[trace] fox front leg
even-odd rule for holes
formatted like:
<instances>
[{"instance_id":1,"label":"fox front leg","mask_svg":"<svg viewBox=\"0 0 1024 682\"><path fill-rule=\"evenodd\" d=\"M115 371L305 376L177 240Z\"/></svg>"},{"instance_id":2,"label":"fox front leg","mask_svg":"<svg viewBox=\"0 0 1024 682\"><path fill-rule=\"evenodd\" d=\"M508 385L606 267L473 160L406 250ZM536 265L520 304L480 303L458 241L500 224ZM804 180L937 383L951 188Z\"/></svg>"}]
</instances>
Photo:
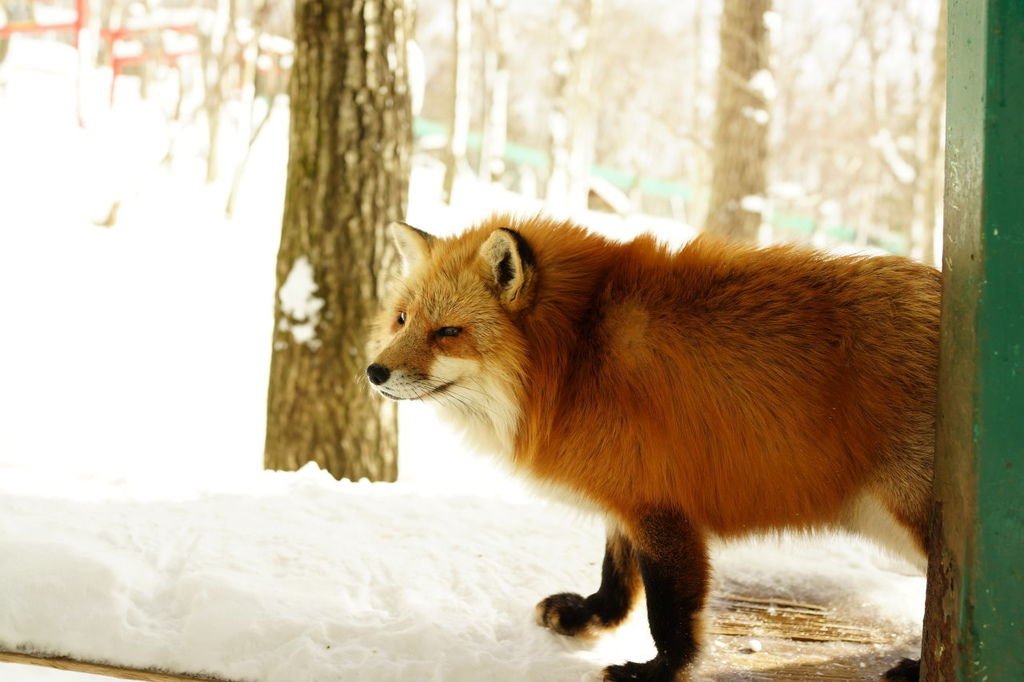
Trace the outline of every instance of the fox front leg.
<instances>
[{"instance_id":1,"label":"fox front leg","mask_svg":"<svg viewBox=\"0 0 1024 682\"><path fill-rule=\"evenodd\" d=\"M710 572L706 544L703 536L684 515L672 510L656 510L643 514L637 528L631 530L645 591L650 629L658 652L654 659L642 663L630 662L605 668L604 675L605 682L677 682L682 672L697 658L699 621L709 587Z\"/></svg>"},{"instance_id":2,"label":"fox front leg","mask_svg":"<svg viewBox=\"0 0 1024 682\"><path fill-rule=\"evenodd\" d=\"M596 629L612 627L622 622L630 611L638 595L641 578L635 550L631 542L618 527L610 522L602 567L601 583L597 592L587 597L573 593L562 593L553 595L541 601L536 608L536 619L539 624L561 634L572 636L593 633Z\"/></svg>"}]
</instances>

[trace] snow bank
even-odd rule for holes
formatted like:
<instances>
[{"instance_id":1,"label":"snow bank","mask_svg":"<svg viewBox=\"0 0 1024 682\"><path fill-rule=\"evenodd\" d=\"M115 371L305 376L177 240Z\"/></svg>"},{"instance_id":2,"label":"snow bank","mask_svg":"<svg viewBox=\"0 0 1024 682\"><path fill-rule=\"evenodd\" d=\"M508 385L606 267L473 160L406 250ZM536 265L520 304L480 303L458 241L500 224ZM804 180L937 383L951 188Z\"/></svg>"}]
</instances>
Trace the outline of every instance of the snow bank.
<instances>
[{"instance_id":1,"label":"snow bank","mask_svg":"<svg viewBox=\"0 0 1024 682\"><path fill-rule=\"evenodd\" d=\"M312 466L298 473L265 473L207 487L167 489L96 481L39 481L8 474L0 489L0 646L136 666L215 675L238 680L476 680L484 670L495 679L574 680L600 664L578 655L578 646L551 636L532 623L533 603L551 591L596 586L603 533L593 521L522 503L466 497L440 497L410 486L339 483Z\"/></svg>"},{"instance_id":2,"label":"snow bank","mask_svg":"<svg viewBox=\"0 0 1024 682\"><path fill-rule=\"evenodd\" d=\"M338 482L311 464L298 473L265 472L196 485L49 476L8 467L0 490L0 647L134 666L265 682L344 680L506 680L557 681L593 679L602 666L628 658L643 659L654 654L642 607L622 629L590 644L555 636L533 624L533 606L540 598L557 591L593 591L599 582L603 532L599 521L558 506L513 497L443 494L417 485ZM748 591L860 610L914 628L921 615L923 578L892 572L897 566L857 543L829 538L815 544L789 539L718 548L715 563L720 591Z\"/></svg>"}]
</instances>

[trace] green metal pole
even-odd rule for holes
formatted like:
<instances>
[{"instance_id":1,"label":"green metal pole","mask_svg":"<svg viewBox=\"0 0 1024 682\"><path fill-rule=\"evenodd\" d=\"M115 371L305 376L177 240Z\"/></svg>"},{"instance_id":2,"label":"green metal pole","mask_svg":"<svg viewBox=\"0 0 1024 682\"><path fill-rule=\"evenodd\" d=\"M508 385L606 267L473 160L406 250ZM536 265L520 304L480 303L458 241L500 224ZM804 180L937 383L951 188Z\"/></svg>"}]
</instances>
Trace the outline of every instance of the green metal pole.
<instances>
[{"instance_id":1,"label":"green metal pole","mask_svg":"<svg viewBox=\"0 0 1024 682\"><path fill-rule=\"evenodd\" d=\"M923 678L929 682L977 681L1024 682L1024 0L949 0L949 30L943 317L935 491L923 657Z\"/></svg>"}]
</instances>

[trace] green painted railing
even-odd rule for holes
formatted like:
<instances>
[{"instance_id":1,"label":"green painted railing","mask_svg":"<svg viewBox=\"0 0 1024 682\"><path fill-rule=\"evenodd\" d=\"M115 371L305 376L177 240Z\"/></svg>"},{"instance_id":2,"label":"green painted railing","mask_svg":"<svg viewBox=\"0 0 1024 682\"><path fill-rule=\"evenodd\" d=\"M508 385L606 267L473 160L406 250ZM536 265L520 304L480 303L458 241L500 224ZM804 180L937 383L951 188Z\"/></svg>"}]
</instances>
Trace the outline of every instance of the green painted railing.
<instances>
[{"instance_id":1,"label":"green painted railing","mask_svg":"<svg viewBox=\"0 0 1024 682\"><path fill-rule=\"evenodd\" d=\"M1024 199L1024 3L1020 0L949 0L949 29L945 225L943 269L943 308L935 498L924 647L924 679L928 682L980 681L1007 682L1024 680Z\"/></svg>"}]
</instances>

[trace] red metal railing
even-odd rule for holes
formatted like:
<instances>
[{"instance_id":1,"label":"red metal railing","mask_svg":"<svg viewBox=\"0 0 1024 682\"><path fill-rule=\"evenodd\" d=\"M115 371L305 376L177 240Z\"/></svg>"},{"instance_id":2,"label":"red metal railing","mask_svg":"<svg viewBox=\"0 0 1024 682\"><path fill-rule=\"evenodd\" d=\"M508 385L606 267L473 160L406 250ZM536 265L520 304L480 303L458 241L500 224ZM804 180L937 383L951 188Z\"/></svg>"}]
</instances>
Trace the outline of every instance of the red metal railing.
<instances>
[{"instance_id":1,"label":"red metal railing","mask_svg":"<svg viewBox=\"0 0 1024 682\"><path fill-rule=\"evenodd\" d=\"M73 32L73 42L76 48L79 46L79 34L87 21L88 9L87 0L74 0L74 21L69 22L49 24L39 23L32 21L15 21L0 27L0 38L9 37L15 33Z\"/></svg>"}]
</instances>

